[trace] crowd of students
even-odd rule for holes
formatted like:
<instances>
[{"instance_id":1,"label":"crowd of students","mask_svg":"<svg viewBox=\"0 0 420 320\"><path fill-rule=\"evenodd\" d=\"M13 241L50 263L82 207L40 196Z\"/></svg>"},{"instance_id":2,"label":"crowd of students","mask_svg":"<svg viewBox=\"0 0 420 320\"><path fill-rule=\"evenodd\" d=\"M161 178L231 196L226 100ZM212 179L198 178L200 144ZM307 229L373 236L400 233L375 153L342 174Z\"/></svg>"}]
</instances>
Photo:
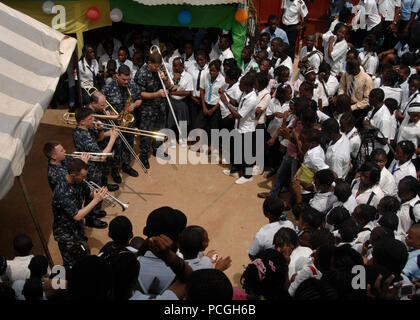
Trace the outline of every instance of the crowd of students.
<instances>
[{"instance_id":1,"label":"crowd of students","mask_svg":"<svg viewBox=\"0 0 420 320\"><path fill-rule=\"evenodd\" d=\"M253 175L264 174L266 179L275 176L272 189L257 196L264 199L263 212L268 221L250 241L248 252L251 261L241 276L241 288L234 288L224 272L231 264L230 258L220 258L214 250L207 251L209 236L202 226L188 226L186 216L177 209L162 207L150 213L143 233L148 238L133 237L131 222L124 216L116 217L109 225L110 241L97 256L90 256L85 246L69 251L75 263L69 271L66 290L56 291L44 277L48 273L45 258L30 255L30 239L19 235L15 240L16 259L9 261L1 260L3 277L11 286L1 285L2 297L48 298L137 300L150 299L225 300L282 299L415 299L420 277L420 145L420 53L418 12L420 1L387 1L361 0L352 21L350 1L330 1L330 29L323 34L307 34L298 56L298 71L293 68L295 45L308 13L305 3L300 0L281 1L284 11L279 28L279 18L272 14L255 47L247 45L242 49L241 63L237 63L230 48L232 41L230 33L198 30L194 35L189 31L179 37L168 37L164 42L163 61L176 86L169 90L178 120L188 121L188 130L197 129L209 132L213 129L237 130L243 137L242 141L251 141L255 153L255 134L258 129L264 132L264 167L236 159L236 155L220 152L220 161L231 166L222 173L235 177L237 184L252 182ZM148 41L141 32L133 32L128 48L115 38L99 43L95 53L93 46L85 46L85 56L79 62L80 79L98 83L111 83L123 64L131 70L125 76L136 79L142 67L156 62L150 53L150 45L161 42L153 37ZM353 287L354 266L364 267L368 287ZM206 143L200 139L189 149L198 152L218 152L211 141ZM279 198L283 191L290 191L290 200L285 202ZM100 275L97 282L87 281L89 273ZM188 147L184 136L179 136L179 147ZM164 127L175 127L168 116ZM176 147L176 141L169 141L170 147ZM291 209L294 219L285 212Z\"/></svg>"}]
</instances>

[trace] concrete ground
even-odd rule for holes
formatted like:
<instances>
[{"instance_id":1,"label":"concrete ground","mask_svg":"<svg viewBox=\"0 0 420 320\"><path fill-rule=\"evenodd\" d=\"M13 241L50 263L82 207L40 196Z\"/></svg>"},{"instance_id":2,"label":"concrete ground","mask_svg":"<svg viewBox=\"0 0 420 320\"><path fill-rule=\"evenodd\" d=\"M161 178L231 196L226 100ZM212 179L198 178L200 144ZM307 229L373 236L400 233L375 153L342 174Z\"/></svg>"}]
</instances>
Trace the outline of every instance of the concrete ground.
<instances>
[{"instance_id":1,"label":"concrete ground","mask_svg":"<svg viewBox=\"0 0 420 320\"><path fill-rule=\"evenodd\" d=\"M160 165L152 155L150 159L151 168L148 175L143 174L138 164L134 162L134 168L139 171L139 177L135 178L122 174L123 182L120 186L120 190L113 194L122 201L131 203L129 207L123 214L120 206L106 208L108 215L103 220L109 223L116 215L126 215L132 222L134 229L134 235L143 236L143 230L148 214L153 210L162 206L170 206L184 212L188 219L187 225L200 225L208 231L210 240L209 249L216 249L221 257L231 256L233 265L225 272L235 286L239 286L240 277L249 260L247 250L259 228L268 222L262 212L263 200L256 197L258 192L269 191L273 181L265 179L262 175L254 177L254 181L241 185L234 184L235 178L224 175L221 171L226 167L221 165L204 164ZM46 173L47 162L42 150L44 143L49 140L60 140L68 153L73 152L72 128L63 124L62 119L63 109L47 109L37 131L31 151L27 158L22 176L26 184L32 204L51 253L54 263L58 264L62 262L58 247L52 236L52 224L53 220L51 205L52 194L48 185ZM16 180L14 186L0 203L0 223L2 232L0 234L0 253L9 259L13 257L12 240L17 233L25 233L31 236L35 245L34 254L43 254L43 250L33 222L26 206L25 198ZM98 229L86 228L86 234L89 239L88 244L93 254L97 254L102 246L110 240L107 235L107 229ZM170 154L176 157L176 150L170 149ZM189 156L196 156L195 152L188 151Z\"/></svg>"}]
</instances>

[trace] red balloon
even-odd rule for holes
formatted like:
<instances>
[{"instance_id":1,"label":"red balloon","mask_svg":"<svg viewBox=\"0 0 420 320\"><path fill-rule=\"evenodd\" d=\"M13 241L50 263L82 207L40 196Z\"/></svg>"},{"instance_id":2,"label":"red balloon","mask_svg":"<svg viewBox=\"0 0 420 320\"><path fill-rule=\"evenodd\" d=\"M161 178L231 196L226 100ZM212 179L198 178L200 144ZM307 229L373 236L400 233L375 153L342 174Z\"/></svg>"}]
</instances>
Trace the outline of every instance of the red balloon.
<instances>
[{"instance_id":1,"label":"red balloon","mask_svg":"<svg viewBox=\"0 0 420 320\"><path fill-rule=\"evenodd\" d=\"M87 9L86 16L89 20L94 21L98 19L99 19L100 15L99 9L95 6L93 6Z\"/></svg>"}]
</instances>

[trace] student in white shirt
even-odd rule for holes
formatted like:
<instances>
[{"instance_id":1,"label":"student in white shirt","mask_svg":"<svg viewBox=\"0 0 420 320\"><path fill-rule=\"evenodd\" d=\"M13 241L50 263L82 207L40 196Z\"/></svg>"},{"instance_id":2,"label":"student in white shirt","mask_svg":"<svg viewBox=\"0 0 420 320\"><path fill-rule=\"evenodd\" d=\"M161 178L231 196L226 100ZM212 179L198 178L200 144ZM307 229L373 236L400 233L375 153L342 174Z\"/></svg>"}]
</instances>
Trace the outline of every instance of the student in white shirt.
<instances>
[{"instance_id":1,"label":"student in white shirt","mask_svg":"<svg viewBox=\"0 0 420 320\"><path fill-rule=\"evenodd\" d=\"M106 66L106 68L103 74L104 80L106 85L110 83L114 80L116 79L117 69L116 67L117 65L115 60L109 60Z\"/></svg>"},{"instance_id":2,"label":"student in white shirt","mask_svg":"<svg viewBox=\"0 0 420 320\"><path fill-rule=\"evenodd\" d=\"M184 45L184 52L182 55L183 60L184 58L185 71L189 72L189 69L193 68L195 63L196 63L196 59L195 59L193 43L191 41L187 41Z\"/></svg>"},{"instance_id":3,"label":"student in white shirt","mask_svg":"<svg viewBox=\"0 0 420 320\"><path fill-rule=\"evenodd\" d=\"M202 269L213 269L212 257L202 255L204 237L203 239L203 234L197 227L199 226L188 226L183 230L179 236L179 250L183 257L184 261L188 263L193 270L194 271Z\"/></svg>"},{"instance_id":4,"label":"student in white shirt","mask_svg":"<svg viewBox=\"0 0 420 320\"><path fill-rule=\"evenodd\" d=\"M397 120L402 121L407 114L409 106L414 102L420 102L420 74L414 74L412 75L411 75L408 81L409 88L408 97L407 101L401 105L400 110L397 110L396 114Z\"/></svg>"},{"instance_id":5,"label":"student in white shirt","mask_svg":"<svg viewBox=\"0 0 420 320\"><path fill-rule=\"evenodd\" d=\"M260 38L257 45L256 52L257 53L261 51L271 52L270 43L271 45L271 39L272 41L270 34L267 32L261 32ZM274 39L276 36L272 38Z\"/></svg>"},{"instance_id":6,"label":"student in white shirt","mask_svg":"<svg viewBox=\"0 0 420 320\"><path fill-rule=\"evenodd\" d=\"M129 67L131 74L133 73L133 65L132 61L128 59L128 48L124 47L119 48L118 53L118 59L116 60L117 64L117 70L118 70L120 66L125 65Z\"/></svg>"},{"instance_id":7,"label":"student in white shirt","mask_svg":"<svg viewBox=\"0 0 420 320\"><path fill-rule=\"evenodd\" d=\"M400 106L406 105L407 102L409 97L409 86L408 82L410 75L410 69L408 66L400 65L397 71L398 73L398 80L395 86L402 89L402 97Z\"/></svg>"},{"instance_id":8,"label":"student in white shirt","mask_svg":"<svg viewBox=\"0 0 420 320\"><path fill-rule=\"evenodd\" d=\"M400 209L397 214L399 221L399 226L397 232L399 235L404 236L412 225L420 221L420 197L417 195L420 190L420 185L419 181L415 177L407 176L400 181L398 185L398 195L401 200L401 205Z\"/></svg>"},{"instance_id":9,"label":"student in white shirt","mask_svg":"<svg viewBox=\"0 0 420 320\"><path fill-rule=\"evenodd\" d=\"M395 44L397 40L393 34L397 29L397 24L399 19L399 15L401 6L401 0L382 0L378 2L378 6L379 12L382 17L382 31L381 33L384 38L384 48L387 49L392 48Z\"/></svg>"},{"instance_id":10,"label":"student in white shirt","mask_svg":"<svg viewBox=\"0 0 420 320\"><path fill-rule=\"evenodd\" d=\"M128 48L130 57L133 57L136 52L140 52L143 51L143 38L141 33L139 32L135 32L133 35L133 44Z\"/></svg>"},{"instance_id":11,"label":"student in white shirt","mask_svg":"<svg viewBox=\"0 0 420 320\"><path fill-rule=\"evenodd\" d=\"M365 10L366 27L366 31L370 34L374 34L377 40L378 38L379 40L379 36L381 29L381 23L382 23L380 15L379 15L377 2L374 0L360 0L359 5L363 6Z\"/></svg>"},{"instance_id":12,"label":"student in white shirt","mask_svg":"<svg viewBox=\"0 0 420 320\"><path fill-rule=\"evenodd\" d=\"M195 122L199 113L202 108L201 102L200 89L202 81L207 77L208 71L208 55L202 50L200 50L195 53L195 62L187 72L192 75L193 85L193 92L191 96L191 107L189 111L189 117L190 129L195 129Z\"/></svg>"},{"instance_id":13,"label":"student in white shirt","mask_svg":"<svg viewBox=\"0 0 420 320\"><path fill-rule=\"evenodd\" d=\"M241 136L242 140L242 154L241 161L238 160L239 153L235 156L235 147L231 152L231 159L234 159L230 170L223 170L224 174L238 177L241 170L243 170L243 176L235 181L236 184L243 184L253 180L252 175L252 169L255 163L248 163L250 155L245 153L245 151L254 149L255 145L254 143L255 135L255 111L258 104L258 97L254 90L254 78L249 74L247 74L241 78L239 86L240 89L243 93L239 102L237 110L229 104L227 106L233 118L235 118L235 128ZM250 149L249 144L253 144ZM248 144L247 148L244 144Z\"/></svg>"},{"instance_id":14,"label":"student in white shirt","mask_svg":"<svg viewBox=\"0 0 420 320\"><path fill-rule=\"evenodd\" d=\"M391 173L387 170L385 166L387 162L387 157L386 152L382 149L378 148L374 149L370 157L371 157L372 161L378 165L381 169L381 175L379 185L385 196L397 196L397 185L394 178Z\"/></svg>"},{"instance_id":15,"label":"student in white shirt","mask_svg":"<svg viewBox=\"0 0 420 320\"><path fill-rule=\"evenodd\" d=\"M324 61L319 66L318 80L319 82L319 91L320 97L322 101L322 110L327 113L332 114L330 103L338 91L339 87L339 83L336 77L331 74L331 68L329 64Z\"/></svg>"},{"instance_id":16,"label":"student in white shirt","mask_svg":"<svg viewBox=\"0 0 420 320\"><path fill-rule=\"evenodd\" d=\"M103 45L104 47L105 53L102 55L100 57L98 62L99 66L99 71L103 71L102 72L106 70L106 66L109 60L117 60L118 56L118 53L114 53L114 44L112 40L106 40Z\"/></svg>"},{"instance_id":17,"label":"student in white shirt","mask_svg":"<svg viewBox=\"0 0 420 320\"><path fill-rule=\"evenodd\" d=\"M321 123L328 119L329 117L328 115L321 111L315 99L318 99L319 104L321 100L314 96L315 94L314 89L318 89L317 84L314 83L309 81L304 81L299 87L299 97L303 97L309 99L312 103L311 107L315 110L318 121ZM316 77L312 71L307 71L312 73L312 79L316 79Z\"/></svg>"},{"instance_id":18,"label":"student in white shirt","mask_svg":"<svg viewBox=\"0 0 420 320\"><path fill-rule=\"evenodd\" d=\"M176 57L173 61L173 76L174 86L169 93L172 105L178 122L185 121L183 122L188 122L189 116L189 109L186 98L192 94L193 88L193 81L192 77L189 73L184 70L184 60L180 57ZM181 136L179 138L179 143L181 147L186 147L187 132L181 132ZM175 121L171 112L169 112L168 119L168 128L175 128ZM170 147L175 147L175 141L170 141Z\"/></svg>"},{"instance_id":19,"label":"student in white shirt","mask_svg":"<svg viewBox=\"0 0 420 320\"><path fill-rule=\"evenodd\" d=\"M265 217L269 220L269 223L261 227L261 228L256 234L252 243L248 249L248 254L251 260L254 260L258 253L266 249L270 248L274 248L273 240L274 236L278 230L285 227L287 228L294 229L294 225L291 221L287 220L287 215L284 211L284 205L283 200L275 197L270 196L264 200L263 207L263 213Z\"/></svg>"},{"instance_id":20,"label":"student in white shirt","mask_svg":"<svg viewBox=\"0 0 420 320\"><path fill-rule=\"evenodd\" d=\"M331 170L327 169L323 169L315 173L314 180L315 187L317 192L315 194L313 198L309 201L309 205L313 208L324 214L332 208L328 206L333 203L336 198L333 192L332 184L334 180L334 176Z\"/></svg>"},{"instance_id":21,"label":"student in white shirt","mask_svg":"<svg viewBox=\"0 0 420 320\"><path fill-rule=\"evenodd\" d=\"M95 54L94 50L92 46L88 44L86 44L83 49L83 57L79 60L78 65L80 80L80 84L82 88L88 89L91 85L95 85L97 75L99 74L99 66L97 61L95 58ZM90 102L90 98L86 90L82 90L82 106L89 105Z\"/></svg>"},{"instance_id":22,"label":"student in white shirt","mask_svg":"<svg viewBox=\"0 0 420 320\"><path fill-rule=\"evenodd\" d=\"M230 48L232 43L231 36L227 34L223 34L225 35L221 35L219 40L218 45L219 48L221 53L219 57L219 59L223 66L223 63L225 59L234 58L234 56ZM222 75L224 75L224 71L222 66Z\"/></svg>"},{"instance_id":23,"label":"student in white shirt","mask_svg":"<svg viewBox=\"0 0 420 320\"><path fill-rule=\"evenodd\" d=\"M340 133L339 124L335 119L329 118L322 123L322 130L327 137L331 140L328 146L326 153L326 162L329 167L336 174L338 178L343 179L345 178L350 168L350 143L348 139L345 135Z\"/></svg>"},{"instance_id":24,"label":"student in white shirt","mask_svg":"<svg viewBox=\"0 0 420 320\"><path fill-rule=\"evenodd\" d=\"M181 55L179 51L175 46L175 43L171 40L170 40L166 42L166 51L165 49L163 60L169 73L171 73L173 72L172 68L173 64L173 60L177 57L181 57Z\"/></svg>"},{"instance_id":25,"label":"student in white shirt","mask_svg":"<svg viewBox=\"0 0 420 320\"><path fill-rule=\"evenodd\" d=\"M352 192L355 197L358 204L366 204L374 206L376 208L379 202L384 196L384 194L380 188L379 185L381 173L381 168L374 163L370 162L366 162L359 168L360 177L353 180L351 187L352 187Z\"/></svg>"},{"instance_id":26,"label":"student in white shirt","mask_svg":"<svg viewBox=\"0 0 420 320\"><path fill-rule=\"evenodd\" d=\"M256 76L255 88L257 93L258 99L258 104L256 110L256 129L265 129L266 115L266 110L271 100L271 96L269 91L267 89L268 82L269 80L266 74L262 73L257 73Z\"/></svg>"},{"instance_id":27,"label":"student in white shirt","mask_svg":"<svg viewBox=\"0 0 420 320\"><path fill-rule=\"evenodd\" d=\"M340 131L345 134L348 139L350 143L350 154L353 161L357 158L361 144L361 140L360 135L356 127L355 126L355 119L352 113L348 112L344 113L343 113L341 117L339 122L340 124Z\"/></svg>"},{"instance_id":28,"label":"student in white shirt","mask_svg":"<svg viewBox=\"0 0 420 320\"><path fill-rule=\"evenodd\" d=\"M392 123L391 122L391 115L387 107L383 104L384 98L384 94L383 90L379 88L374 88L376 89L372 89L369 95L369 104L374 109L369 111L363 123L365 127L373 126L376 130L375 135L374 148L380 148L384 149L387 154L390 150L388 145L391 138Z\"/></svg>"},{"instance_id":29,"label":"student in white shirt","mask_svg":"<svg viewBox=\"0 0 420 320\"><path fill-rule=\"evenodd\" d=\"M121 41L118 40L118 39L110 37L109 37L104 41L112 41L113 43L113 55L118 55L118 50L122 45ZM97 56L101 57L103 55L106 53L104 47L105 46L101 43L100 42L97 48Z\"/></svg>"},{"instance_id":30,"label":"student in white shirt","mask_svg":"<svg viewBox=\"0 0 420 320\"><path fill-rule=\"evenodd\" d=\"M395 87L396 82L397 84L398 78L398 72L392 69L388 69L390 70L385 70L382 74L382 84L380 87L384 92L384 100L391 98L396 100L398 104L399 108L402 102L402 89L400 88Z\"/></svg>"},{"instance_id":31,"label":"student in white shirt","mask_svg":"<svg viewBox=\"0 0 420 320\"><path fill-rule=\"evenodd\" d=\"M7 266L5 272L3 276L3 280L6 280L12 283L17 280L27 280L30 276L30 271L28 267L32 258L35 256L30 253L33 247L33 244L31 238L24 234L21 234L14 237L13 244L15 254L15 258L11 260L7 260Z\"/></svg>"},{"instance_id":32,"label":"student in white shirt","mask_svg":"<svg viewBox=\"0 0 420 320\"><path fill-rule=\"evenodd\" d=\"M195 121L195 127L204 130L219 129L220 125L220 117L221 119L220 109L218 103L220 96L219 89L223 87L225 84L224 76L220 73L221 65L220 60L214 60L209 64L208 71L201 79L200 86L201 109ZM203 141L197 146L193 146L193 150L197 151L196 147L203 148ZM211 145L211 141L207 141L209 149Z\"/></svg>"},{"instance_id":33,"label":"student in white shirt","mask_svg":"<svg viewBox=\"0 0 420 320\"><path fill-rule=\"evenodd\" d=\"M242 59L242 68L241 66L242 71L242 75L244 75L250 71L251 70L259 71L258 70L259 66L258 65L255 61L252 56L251 46L245 46L242 51L241 57Z\"/></svg>"},{"instance_id":34,"label":"student in white shirt","mask_svg":"<svg viewBox=\"0 0 420 320\"><path fill-rule=\"evenodd\" d=\"M289 55L288 54L289 47L286 43L282 43L279 48L277 52L277 54L278 58L274 66L274 69L282 65L286 66L289 70L289 77L288 81L292 81L293 69L293 61Z\"/></svg>"},{"instance_id":35,"label":"student in white shirt","mask_svg":"<svg viewBox=\"0 0 420 320\"><path fill-rule=\"evenodd\" d=\"M281 24L281 28L286 32L289 42L293 59L294 59L294 55L298 33L302 29L305 22L306 17L308 14L308 10L304 1L302 0L282 0L281 7L284 11L282 17Z\"/></svg>"},{"instance_id":36,"label":"student in white shirt","mask_svg":"<svg viewBox=\"0 0 420 320\"><path fill-rule=\"evenodd\" d=\"M346 55L348 50L348 46L347 42L345 38L348 31L348 27L343 24L338 24L332 33L327 32L323 36L324 54L324 58L327 63L331 66L331 74L336 77L341 71L344 63L346 59Z\"/></svg>"},{"instance_id":37,"label":"student in white shirt","mask_svg":"<svg viewBox=\"0 0 420 320\"><path fill-rule=\"evenodd\" d=\"M396 111L399 110L398 103L395 99L391 98L388 98L384 100L385 107L386 106L387 107L391 115L391 126L390 137L389 141L391 145L394 145L394 143L397 137L398 125L398 123L396 117ZM387 157L392 159L392 154L391 152L387 155L389 156Z\"/></svg>"},{"instance_id":38,"label":"student in white shirt","mask_svg":"<svg viewBox=\"0 0 420 320\"><path fill-rule=\"evenodd\" d=\"M398 133L397 142L405 140L411 141L414 145L415 149L415 154L416 156L420 154L420 103L412 103L408 109L408 116L406 116L400 126Z\"/></svg>"},{"instance_id":39,"label":"student in white shirt","mask_svg":"<svg viewBox=\"0 0 420 320\"><path fill-rule=\"evenodd\" d=\"M332 208L338 207L341 206L348 210L349 214L351 215L356 207L358 205L356 200L351 191L351 189L350 185L342 180L340 180L335 183L334 192L336 199L332 204Z\"/></svg>"},{"instance_id":40,"label":"student in white shirt","mask_svg":"<svg viewBox=\"0 0 420 320\"><path fill-rule=\"evenodd\" d=\"M363 51L359 53L359 57L358 58L361 66L367 74L373 77L376 73L379 64L379 60L376 51L377 50L376 39L374 35L370 34L364 38L363 43Z\"/></svg>"},{"instance_id":41,"label":"student in white shirt","mask_svg":"<svg viewBox=\"0 0 420 320\"><path fill-rule=\"evenodd\" d=\"M308 34L305 39L306 45L301 50L299 54L299 61L298 66L300 70L298 77L303 80L303 75L308 67L310 67L318 74L320 64L323 60L323 55L315 46L315 34Z\"/></svg>"},{"instance_id":42,"label":"student in white shirt","mask_svg":"<svg viewBox=\"0 0 420 320\"><path fill-rule=\"evenodd\" d=\"M399 181L406 176L410 175L416 178L417 176L416 168L415 167L411 160L415 152L414 144L410 141L404 140L399 142L398 143L394 155L395 159L393 161L390 165L388 169L393 176L397 185L398 185Z\"/></svg>"}]
</instances>

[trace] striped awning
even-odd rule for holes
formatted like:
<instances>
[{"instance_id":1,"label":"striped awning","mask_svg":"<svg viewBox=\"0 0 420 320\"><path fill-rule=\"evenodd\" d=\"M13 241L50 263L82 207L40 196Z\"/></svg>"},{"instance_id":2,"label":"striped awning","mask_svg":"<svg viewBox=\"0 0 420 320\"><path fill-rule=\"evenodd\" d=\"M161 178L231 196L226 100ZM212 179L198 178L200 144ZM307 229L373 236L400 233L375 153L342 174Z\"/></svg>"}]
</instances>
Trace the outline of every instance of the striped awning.
<instances>
[{"instance_id":1,"label":"striped awning","mask_svg":"<svg viewBox=\"0 0 420 320\"><path fill-rule=\"evenodd\" d=\"M190 5L212 5L233 4L237 4L245 2L242 0L132 0L134 1L144 5L154 6L155 5L185 5L183 4Z\"/></svg>"},{"instance_id":2,"label":"striped awning","mask_svg":"<svg viewBox=\"0 0 420 320\"><path fill-rule=\"evenodd\" d=\"M14 181L14 177L21 175L25 162L25 157L29 152L33 142L33 138L44 112L52 97L61 74L65 72L76 45L76 40L67 36L32 18L1 3L0 4L0 140L0 200L4 197L12 186Z\"/></svg>"}]
</instances>

